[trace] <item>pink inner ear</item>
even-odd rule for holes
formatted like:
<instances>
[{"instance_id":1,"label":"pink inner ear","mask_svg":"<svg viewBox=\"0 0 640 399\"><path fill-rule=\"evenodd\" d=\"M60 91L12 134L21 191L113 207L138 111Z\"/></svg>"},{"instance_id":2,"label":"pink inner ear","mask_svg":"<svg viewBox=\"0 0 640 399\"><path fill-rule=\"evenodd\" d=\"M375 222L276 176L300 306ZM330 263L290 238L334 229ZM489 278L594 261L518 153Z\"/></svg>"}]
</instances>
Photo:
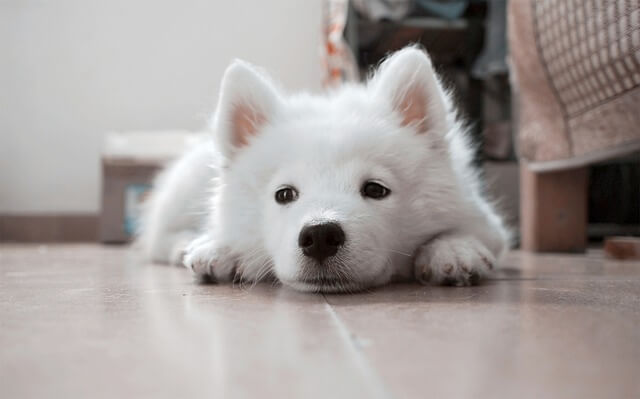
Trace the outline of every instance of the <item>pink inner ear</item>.
<instances>
[{"instance_id":1,"label":"pink inner ear","mask_svg":"<svg viewBox=\"0 0 640 399\"><path fill-rule=\"evenodd\" d=\"M252 107L243 104L239 104L234 107L231 120L232 132L232 144L237 148L247 145L251 136L255 135L260 127L266 120L265 116L259 112L255 111Z\"/></svg>"},{"instance_id":2,"label":"pink inner ear","mask_svg":"<svg viewBox=\"0 0 640 399\"><path fill-rule=\"evenodd\" d=\"M427 100L425 90L418 85L408 89L400 99L396 100L395 108L403 116L402 125L404 126L411 125L416 127L419 132L424 132L428 129L427 120Z\"/></svg>"}]
</instances>

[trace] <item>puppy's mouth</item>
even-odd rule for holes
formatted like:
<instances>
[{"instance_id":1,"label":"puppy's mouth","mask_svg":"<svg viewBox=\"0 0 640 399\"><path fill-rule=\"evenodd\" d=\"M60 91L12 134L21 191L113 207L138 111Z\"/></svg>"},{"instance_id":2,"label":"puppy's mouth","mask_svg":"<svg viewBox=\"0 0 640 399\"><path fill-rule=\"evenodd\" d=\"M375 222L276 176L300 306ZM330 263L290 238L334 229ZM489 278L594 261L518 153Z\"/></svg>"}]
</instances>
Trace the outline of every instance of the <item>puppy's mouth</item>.
<instances>
[{"instance_id":1,"label":"puppy's mouth","mask_svg":"<svg viewBox=\"0 0 640 399\"><path fill-rule=\"evenodd\" d=\"M313 285L323 286L328 285L336 285L347 282L349 281L342 280L338 278L326 277L318 277L316 278L308 278L300 279L299 281L306 284Z\"/></svg>"},{"instance_id":2,"label":"puppy's mouth","mask_svg":"<svg viewBox=\"0 0 640 399\"><path fill-rule=\"evenodd\" d=\"M295 280L286 282L287 284L300 291L322 293L347 293L356 292L362 290L362 287L358 284L352 281L338 279L322 278L323 279L301 280Z\"/></svg>"},{"instance_id":3,"label":"puppy's mouth","mask_svg":"<svg viewBox=\"0 0 640 399\"><path fill-rule=\"evenodd\" d=\"M350 267L341 259L337 257L333 257L320 262L314 261L307 258L299 259L299 271L293 278L281 281L285 284L299 291L319 293L352 293L366 289L365 284L358 279L356 274L352 272Z\"/></svg>"},{"instance_id":4,"label":"puppy's mouth","mask_svg":"<svg viewBox=\"0 0 640 399\"><path fill-rule=\"evenodd\" d=\"M354 292L362 290L364 288L356 281L348 276L326 275L301 276L292 281L288 281L287 283L296 289L308 292L327 293L333 293Z\"/></svg>"}]
</instances>

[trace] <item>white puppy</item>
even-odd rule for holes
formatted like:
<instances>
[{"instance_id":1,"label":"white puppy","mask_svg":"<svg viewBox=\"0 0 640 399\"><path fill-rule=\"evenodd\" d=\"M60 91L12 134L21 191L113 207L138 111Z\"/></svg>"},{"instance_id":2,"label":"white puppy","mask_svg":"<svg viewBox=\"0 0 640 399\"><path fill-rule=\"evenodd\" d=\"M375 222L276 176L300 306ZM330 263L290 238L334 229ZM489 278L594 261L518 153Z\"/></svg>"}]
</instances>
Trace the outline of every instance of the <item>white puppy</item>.
<instances>
[{"instance_id":1,"label":"white puppy","mask_svg":"<svg viewBox=\"0 0 640 399\"><path fill-rule=\"evenodd\" d=\"M451 285L471 285L488 274L507 245L507 233L499 216L482 196L478 179L470 164L472 155L464 130L424 51L409 47L391 55L365 85L348 85L322 96L301 95L285 96L264 73L242 61L235 61L225 72L213 125L214 143L204 143L173 164L160 176L145 215L140 240L147 256L157 262L183 263L196 274L209 276L218 281L256 281L269 276L299 290L328 292L357 290L384 284L395 278L414 277L423 282Z\"/></svg>"}]
</instances>

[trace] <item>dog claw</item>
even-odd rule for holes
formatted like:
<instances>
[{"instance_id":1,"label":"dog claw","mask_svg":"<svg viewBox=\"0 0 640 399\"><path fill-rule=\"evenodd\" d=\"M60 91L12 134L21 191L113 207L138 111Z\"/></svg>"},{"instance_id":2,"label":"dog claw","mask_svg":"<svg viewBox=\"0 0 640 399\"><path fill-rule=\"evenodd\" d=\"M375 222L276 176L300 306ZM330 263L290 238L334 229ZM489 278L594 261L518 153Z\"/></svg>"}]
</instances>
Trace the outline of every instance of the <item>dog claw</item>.
<instances>
[{"instance_id":1,"label":"dog claw","mask_svg":"<svg viewBox=\"0 0 640 399\"><path fill-rule=\"evenodd\" d=\"M493 262L492 262L485 257L483 255L481 258L483 262L487 267L490 271L491 270L494 268Z\"/></svg>"},{"instance_id":2,"label":"dog claw","mask_svg":"<svg viewBox=\"0 0 640 399\"><path fill-rule=\"evenodd\" d=\"M427 269L423 271L420 277L420 280L425 283L429 282L432 276L432 272L430 268L427 268Z\"/></svg>"}]
</instances>

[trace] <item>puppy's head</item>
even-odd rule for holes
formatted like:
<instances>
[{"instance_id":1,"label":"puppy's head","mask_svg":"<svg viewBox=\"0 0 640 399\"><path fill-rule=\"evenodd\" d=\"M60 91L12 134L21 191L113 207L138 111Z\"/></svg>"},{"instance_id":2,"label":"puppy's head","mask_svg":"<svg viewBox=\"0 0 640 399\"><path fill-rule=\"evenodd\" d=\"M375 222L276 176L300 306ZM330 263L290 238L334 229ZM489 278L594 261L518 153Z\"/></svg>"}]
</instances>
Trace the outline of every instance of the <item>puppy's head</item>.
<instances>
[{"instance_id":1,"label":"puppy's head","mask_svg":"<svg viewBox=\"0 0 640 399\"><path fill-rule=\"evenodd\" d=\"M452 125L446 96L438 82L429 59L423 51L410 48L398 52L383 63L376 74L366 85L345 87L324 96L284 96L263 73L243 62L232 63L225 75L215 122L217 145L225 159L221 196L218 202L220 217L244 231L229 234L237 251L251 253L244 260L267 259L277 277L284 283L302 290L325 291L355 290L386 283L400 266L410 264L411 253L429 231L441 228L439 217L449 205L445 199L455 183L451 171L445 135Z\"/></svg>"}]
</instances>

